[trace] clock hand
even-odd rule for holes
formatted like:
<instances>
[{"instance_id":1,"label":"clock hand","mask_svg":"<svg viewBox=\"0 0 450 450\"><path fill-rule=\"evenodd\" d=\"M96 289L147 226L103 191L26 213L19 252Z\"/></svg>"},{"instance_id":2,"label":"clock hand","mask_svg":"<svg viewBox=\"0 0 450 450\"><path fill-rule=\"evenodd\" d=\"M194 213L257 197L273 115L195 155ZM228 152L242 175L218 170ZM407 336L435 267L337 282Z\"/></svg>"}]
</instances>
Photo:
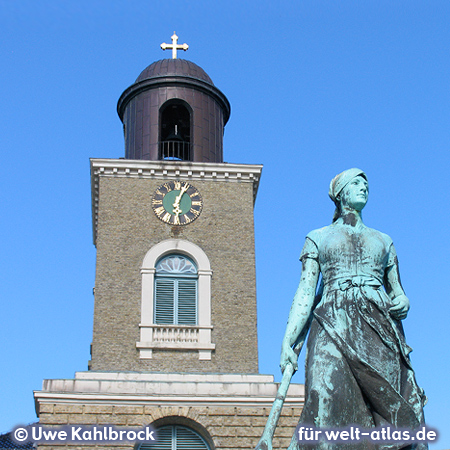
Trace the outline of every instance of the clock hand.
<instances>
[{"instance_id":1,"label":"clock hand","mask_svg":"<svg viewBox=\"0 0 450 450\"><path fill-rule=\"evenodd\" d=\"M182 211L179 206L181 199L184 194L187 190L189 186L188 183L186 183L181 190L179 194L175 199L173 206L174 207L173 212L177 217Z\"/></svg>"},{"instance_id":2,"label":"clock hand","mask_svg":"<svg viewBox=\"0 0 450 450\"><path fill-rule=\"evenodd\" d=\"M186 183L181 190L179 196L178 194L177 200L176 200L179 205L179 201L180 202L182 197L187 190L189 186L187 183Z\"/></svg>"}]
</instances>

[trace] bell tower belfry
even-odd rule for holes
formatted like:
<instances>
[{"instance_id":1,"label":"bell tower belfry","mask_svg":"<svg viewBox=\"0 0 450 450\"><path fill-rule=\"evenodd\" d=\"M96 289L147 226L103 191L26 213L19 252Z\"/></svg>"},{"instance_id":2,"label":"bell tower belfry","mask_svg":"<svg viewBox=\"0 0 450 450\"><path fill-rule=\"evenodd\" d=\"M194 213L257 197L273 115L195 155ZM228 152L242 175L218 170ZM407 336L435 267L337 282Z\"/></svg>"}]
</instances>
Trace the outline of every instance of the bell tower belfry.
<instances>
[{"instance_id":1,"label":"bell tower belfry","mask_svg":"<svg viewBox=\"0 0 450 450\"><path fill-rule=\"evenodd\" d=\"M91 160L93 197L94 237L97 249L94 326L91 368L97 370L167 371L172 370L201 372L256 373L258 369L257 355L256 303L253 209L262 166L223 163L223 131L230 114L230 103L203 69L190 61L174 58L157 61L148 66L118 100L118 114L124 125L125 160Z\"/></svg>"},{"instance_id":2,"label":"bell tower belfry","mask_svg":"<svg viewBox=\"0 0 450 450\"><path fill-rule=\"evenodd\" d=\"M135 83L125 90L118 102L118 113L124 125L125 143L125 155L126 159L162 160L223 163L223 132L230 115L230 105L224 94L216 88L208 75L198 66L190 61L179 59L164 59L151 64L140 74Z\"/></svg>"}]
</instances>

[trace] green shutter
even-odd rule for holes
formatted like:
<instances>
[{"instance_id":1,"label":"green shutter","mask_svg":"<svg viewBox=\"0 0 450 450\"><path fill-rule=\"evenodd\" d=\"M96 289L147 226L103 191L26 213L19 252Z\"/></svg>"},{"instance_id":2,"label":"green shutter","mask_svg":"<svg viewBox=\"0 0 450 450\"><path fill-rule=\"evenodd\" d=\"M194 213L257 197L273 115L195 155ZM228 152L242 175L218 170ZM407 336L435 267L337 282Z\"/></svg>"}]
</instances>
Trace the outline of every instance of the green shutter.
<instances>
[{"instance_id":1,"label":"green shutter","mask_svg":"<svg viewBox=\"0 0 450 450\"><path fill-rule=\"evenodd\" d=\"M173 450L174 431L172 426L167 426L156 430L157 437L157 441L154 445L147 447L155 450ZM146 447L140 447L143 448L148 448Z\"/></svg>"},{"instance_id":2,"label":"green shutter","mask_svg":"<svg viewBox=\"0 0 450 450\"><path fill-rule=\"evenodd\" d=\"M189 258L179 255L169 255L157 263L156 267L154 299L154 323L158 325L180 325L195 326L198 322L197 314L198 278L197 269L195 265Z\"/></svg>"},{"instance_id":3,"label":"green shutter","mask_svg":"<svg viewBox=\"0 0 450 450\"><path fill-rule=\"evenodd\" d=\"M174 324L175 283L175 280L165 279L155 279L155 324Z\"/></svg>"},{"instance_id":4,"label":"green shutter","mask_svg":"<svg viewBox=\"0 0 450 450\"><path fill-rule=\"evenodd\" d=\"M196 325L197 321L197 280L183 279L178 280L178 306L178 319L177 323L181 325Z\"/></svg>"},{"instance_id":5,"label":"green shutter","mask_svg":"<svg viewBox=\"0 0 450 450\"><path fill-rule=\"evenodd\" d=\"M208 450L208 447L204 440L196 433L191 429L179 426L176 426L176 450Z\"/></svg>"},{"instance_id":6,"label":"green shutter","mask_svg":"<svg viewBox=\"0 0 450 450\"><path fill-rule=\"evenodd\" d=\"M166 324L193 325L197 325L197 279L179 279L157 278L155 280L155 324Z\"/></svg>"},{"instance_id":7,"label":"green shutter","mask_svg":"<svg viewBox=\"0 0 450 450\"><path fill-rule=\"evenodd\" d=\"M191 429L186 427L169 425L156 429L157 439L156 443L143 443L137 448L140 450L209 450L208 446L202 437L197 433Z\"/></svg>"}]
</instances>

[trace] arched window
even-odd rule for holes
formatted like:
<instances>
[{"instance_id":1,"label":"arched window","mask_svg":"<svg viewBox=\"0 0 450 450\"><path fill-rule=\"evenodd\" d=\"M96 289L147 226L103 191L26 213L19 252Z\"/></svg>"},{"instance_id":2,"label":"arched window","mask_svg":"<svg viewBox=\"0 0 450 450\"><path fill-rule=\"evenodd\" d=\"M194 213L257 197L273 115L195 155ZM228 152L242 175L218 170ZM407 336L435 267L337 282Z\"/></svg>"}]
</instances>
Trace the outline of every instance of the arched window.
<instances>
[{"instance_id":1,"label":"arched window","mask_svg":"<svg viewBox=\"0 0 450 450\"><path fill-rule=\"evenodd\" d=\"M192 160L191 149L191 114L187 104L181 100L177 99L172 99L165 103L160 110L160 154L159 159L164 160L177 160L188 161Z\"/></svg>"},{"instance_id":2,"label":"arched window","mask_svg":"<svg viewBox=\"0 0 450 450\"><path fill-rule=\"evenodd\" d=\"M177 239L168 239L157 244L148 251L144 259L141 270L142 280L140 339L136 344L141 359L153 359L153 349L164 350L198 350L199 360L211 360L211 355L215 347L211 340L212 334L211 313L211 283L212 273L209 260L207 256L200 247L188 241Z\"/></svg>"},{"instance_id":3,"label":"arched window","mask_svg":"<svg viewBox=\"0 0 450 450\"><path fill-rule=\"evenodd\" d=\"M190 428L179 425L169 425L158 428L156 431L157 437L157 442L150 444L143 443L138 448L138 450L210 450L209 446L203 438L196 432Z\"/></svg>"},{"instance_id":4,"label":"arched window","mask_svg":"<svg viewBox=\"0 0 450 450\"><path fill-rule=\"evenodd\" d=\"M154 323L159 325L163 324L184 325L197 325L197 268L193 262L187 257L180 255L169 255L160 260L156 265L155 282L155 292Z\"/></svg>"}]
</instances>

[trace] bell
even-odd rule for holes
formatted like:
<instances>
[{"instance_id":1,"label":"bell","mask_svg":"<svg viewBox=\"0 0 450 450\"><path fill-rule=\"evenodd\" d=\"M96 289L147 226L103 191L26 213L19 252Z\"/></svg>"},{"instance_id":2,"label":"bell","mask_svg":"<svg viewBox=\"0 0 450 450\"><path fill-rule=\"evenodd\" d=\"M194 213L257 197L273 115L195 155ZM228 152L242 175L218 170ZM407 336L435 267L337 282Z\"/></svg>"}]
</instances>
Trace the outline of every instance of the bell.
<instances>
[{"instance_id":1,"label":"bell","mask_svg":"<svg viewBox=\"0 0 450 450\"><path fill-rule=\"evenodd\" d=\"M178 134L178 125L175 125L175 127L173 131L166 137L165 141L183 141L183 140L182 136Z\"/></svg>"}]
</instances>

